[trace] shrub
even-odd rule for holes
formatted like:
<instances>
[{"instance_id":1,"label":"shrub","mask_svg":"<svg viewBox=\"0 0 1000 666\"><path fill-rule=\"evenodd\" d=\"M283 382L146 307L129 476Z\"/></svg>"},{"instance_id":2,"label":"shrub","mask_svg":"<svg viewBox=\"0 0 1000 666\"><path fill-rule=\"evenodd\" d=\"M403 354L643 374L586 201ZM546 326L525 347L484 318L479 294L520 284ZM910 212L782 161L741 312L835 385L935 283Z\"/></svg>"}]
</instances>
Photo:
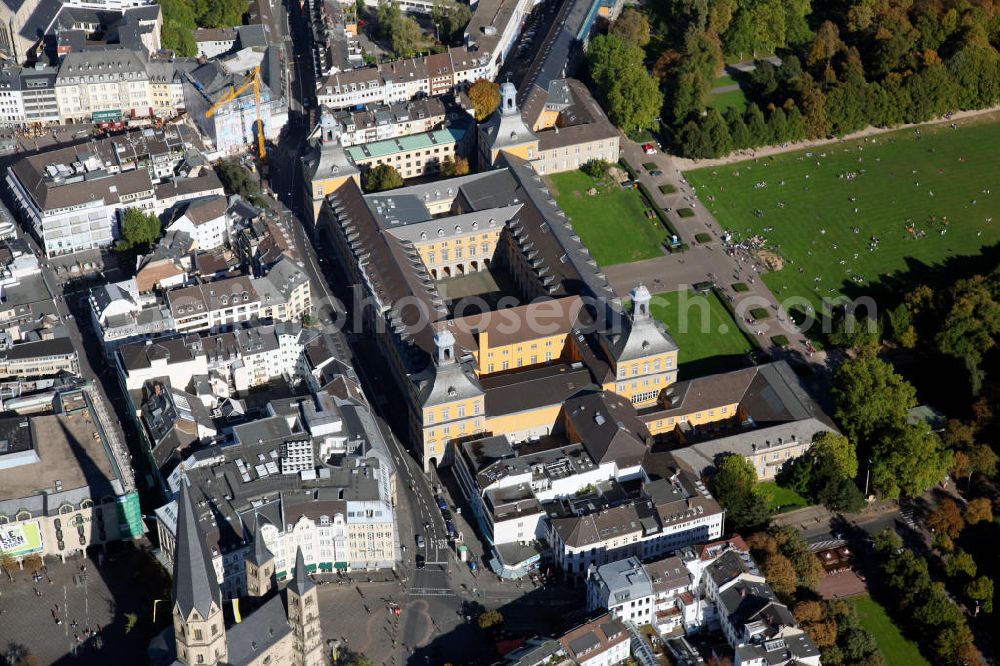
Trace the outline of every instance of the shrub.
<instances>
[{"instance_id":1,"label":"shrub","mask_svg":"<svg viewBox=\"0 0 1000 666\"><path fill-rule=\"evenodd\" d=\"M695 214L693 209L685 207L677 210L678 216L682 218L692 218Z\"/></svg>"},{"instance_id":2,"label":"shrub","mask_svg":"<svg viewBox=\"0 0 1000 666\"><path fill-rule=\"evenodd\" d=\"M665 184L658 187L659 191L663 194L672 194L677 192L676 187L670 184Z\"/></svg>"},{"instance_id":3,"label":"shrub","mask_svg":"<svg viewBox=\"0 0 1000 666\"><path fill-rule=\"evenodd\" d=\"M758 320L764 320L769 318L769 312L764 308L753 308L749 313L752 318Z\"/></svg>"},{"instance_id":4,"label":"shrub","mask_svg":"<svg viewBox=\"0 0 1000 666\"><path fill-rule=\"evenodd\" d=\"M738 282L731 285L734 292L740 293L744 293L749 291L749 286L742 282Z\"/></svg>"},{"instance_id":5,"label":"shrub","mask_svg":"<svg viewBox=\"0 0 1000 666\"><path fill-rule=\"evenodd\" d=\"M648 163L643 163L643 167L646 171L650 171L658 169L658 165L656 163L652 162L646 162Z\"/></svg>"},{"instance_id":6,"label":"shrub","mask_svg":"<svg viewBox=\"0 0 1000 666\"><path fill-rule=\"evenodd\" d=\"M581 170L593 179L598 180L604 179L608 174L611 165L606 161L601 159L593 159L581 166Z\"/></svg>"},{"instance_id":7,"label":"shrub","mask_svg":"<svg viewBox=\"0 0 1000 666\"><path fill-rule=\"evenodd\" d=\"M696 242L701 243L706 243L711 242L711 238L710 234L706 233L698 233L695 237Z\"/></svg>"},{"instance_id":8,"label":"shrub","mask_svg":"<svg viewBox=\"0 0 1000 666\"><path fill-rule=\"evenodd\" d=\"M778 335L771 338L772 343L777 346L783 348L789 346L789 339L784 335Z\"/></svg>"},{"instance_id":9,"label":"shrub","mask_svg":"<svg viewBox=\"0 0 1000 666\"><path fill-rule=\"evenodd\" d=\"M618 164L626 171L630 179L635 180L637 176L636 171L624 158L620 159Z\"/></svg>"}]
</instances>

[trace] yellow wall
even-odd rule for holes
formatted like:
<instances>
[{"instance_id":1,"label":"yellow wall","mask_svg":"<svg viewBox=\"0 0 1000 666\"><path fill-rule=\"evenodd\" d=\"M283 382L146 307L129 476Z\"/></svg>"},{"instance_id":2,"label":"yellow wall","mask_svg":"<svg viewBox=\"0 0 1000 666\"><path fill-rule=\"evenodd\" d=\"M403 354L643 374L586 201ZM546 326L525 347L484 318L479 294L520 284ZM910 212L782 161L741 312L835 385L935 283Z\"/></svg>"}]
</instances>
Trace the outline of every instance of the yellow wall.
<instances>
[{"instance_id":1,"label":"yellow wall","mask_svg":"<svg viewBox=\"0 0 1000 666\"><path fill-rule=\"evenodd\" d=\"M556 423L562 408L562 402L541 406L535 409L504 415L487 418L486 429L496 435L510 435L531 430L543 430L550 433ZM512 440L517 441L521 437L511 436Z\"/></svg>"},{"instance_id":2,"label":"yellow wall","mask_svg":"<svg viewBox=\"0 0 1000 666\"><path fill-rule=\"evenodd\" d=\"M533 131L538 131L554 127L559 117L559 113L556 111L548 110L544 110L538 118L532 128Z\"/></svg>"},{"instance_id":3,"label":"yellow wall","mask_svg":"<svg viewBox=\"0 0 1000 666\"><path fill-rule=\"evenodd\" d=\"M683 414L678 414L668 417L660 417L655 414L643 419L652 434L659 434L669 432L682 423L698 426L720 421L731 419L737 416L738 402L733 404L723 405L698 412Z\"/></svg>"},{"instance_id":4,"label":"yellow wall","mask_svg":"<svg viewBox=\"0 0 1000 666\"><path fill-rule=\"evenodd\" d=\"M502 149L509 154L525 160L531 160L538 156L538 141L534 141L527 144ZM491 163L496 165L500 150L491 150Z\"/></svg>"},{"instance_id":5,"label":"yellow wall","mask_svg":"<svg viewBox=\"0 0 1000 666\"><path fill-rule=\"evenodd\" d=\"M627 398L639 408L655 404L660 392L676 381L677 350L663 354L659 354L620 364L615 369L616 381L605 386L606 390L611 390ZM648 394L640 400L633 399L639 394Z\"/></svg>"},{"instance_id":6,"label":"yellow wall","mask_svg":"<svg viewBox=\"0 0 1000 666\"><path fill-rule=\"evenodd\" d=\"M427 428L459 419L485 415L484 404L484 397L479 397L458 401L444 405L423 408L423 424Z\"/></svg>"},{"instance_id":7,"label":"yellow wall","mask_svg":"<svg viewBox=\"0 0 1000 666\"><path fill-rule=\"evenodd\" d=\"M617 378L621 381L658 372L664 372L677 369L677 350L663 354L653 355L639 359L640 360L630 361L617 365L614 369ZM657 369L656 361L660 361L660 365Z\"/></svg>"},{"instance_id":8,"label":"yellow wall","mask_svg":"<svg viewBox=\"0 0 1000 666\"><path fill-rule=\"evenodd\" d=\"M429 270L472 260L492 259L503 227L484 231L478 230L458 235L415 242L414 246L419 253L425 267ZM482 250L482 243L487 243L486 254ZM461 249L461 257L457 256ZM443 258L447 251L447 259Z\"/></svg>"},{"instance_id":9,"label":"yellow wall","mask_svg":"<svg viewBox=\"0 0 1000 666\"><path fill-rule=\"evenodd\" d=\"M341 176L328 178L318 179L311 181L313 201L313 220L318 220L320 211L322 204L326 197L334 192L350 178L354 178L360 187L360 175L355 174L348 176Z\"/></svg>"},{"instance_id":10,"label":"yellow wall","mask_svg":"<svg viewBox=\"0 0 1000 666\"><path fill-rule=\"evenodd\" d=\"M513 344L494 346L490 343L484 350L483 342L487 339L485 335L480 335L480 348L474 355L477 361L479 376L486 376L495 373L557 361L562 356L568 337L568 332L561 332L554 335L544 336L532 340L522 341ZM503 367L506 361L507 367Z\"/></svg>"}]
</instances>

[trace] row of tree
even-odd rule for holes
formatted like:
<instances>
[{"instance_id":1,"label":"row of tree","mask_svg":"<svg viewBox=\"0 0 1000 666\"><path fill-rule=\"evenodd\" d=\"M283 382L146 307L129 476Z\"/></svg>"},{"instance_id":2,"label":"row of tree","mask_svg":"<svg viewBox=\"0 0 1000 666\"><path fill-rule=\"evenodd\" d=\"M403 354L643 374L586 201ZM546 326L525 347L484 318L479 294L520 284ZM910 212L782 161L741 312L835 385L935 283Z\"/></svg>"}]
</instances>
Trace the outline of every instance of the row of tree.
<instances>
[{"instance_id":1,"label":"row of tree","mask_svg":"<svg viewBox=\"0 0 1000 666\"><path fill-rule=\"evenodd\" d=\"M942 585L931 578L927 560L908 549L904 549L902 541L894 531L888 530L875 538L875 549L881 560L882 581L897 602L897 606L915 637L919 640L926 651L934 656L935 663L951 666L977 666L986 663L973 642L973 635L963 612L950 598Z\"/></svg>"},{"instance_id":2,"label":"row of tree","mask_svg":"<svg viewBox=\"0 0 1000 666\"><path fill-rule=\"evenodd\" d=\"M661 79L667 96L662 116L677 150L693 157L715 157L733 150L786 141L846 134L870 126L892 126L908 122L923 122L954 110L984 108L1000 102L1000 57L997 24L1000 8L993 3L969 2L956 5L933 0L917 3L877 3L870 0L849 0L845 3L761 0L676 0L651 8L669 44L652 69ZM725 61L751 59L780 52L780 65L760 59L751 75L740 74L746 96L769 114L780 109L789 117L796 110L801 121L785 132L737 134L728 141L718 136L718 118L705 113L712 86ZM736 134L731 123L726 124L731 135Z\"/></svg>"},{"instance_id":3,"label":"row of tree","mask_svg":"<svg viewBox=\"0 0 1000 666\"><path fill-rule=\"evenodd\" d=\"M968 525L993 522L992 502L987 498L981 497L968 502L963 510L950 498L943 499L928 516L927 525L935 531L935 540L934 544L943 555L945 570L949 578L950 586L957 595L964 596L971 606L977 607L985 613L993 613L994 584L992 579L984 575L977 576L978 564L970 553L954 546Z\"/></svg>"},{"instance_id":4,"label":"row of tree","mask_svg":"<svg viewBox=\"0 0 1000 666\"><path fill-rule=\"evenodd\" d=\"M853 606L843 601L819 601L814 587L825 577L825 569L799 533L790 527L779 527L752 534L747 540L753 555L771 587L781 600L790 606L796 619L820 649L822 663L837 666L849 664L869 666L882 666L884 660L872 635L861 626Z\"/></svg>"}]
</instances>

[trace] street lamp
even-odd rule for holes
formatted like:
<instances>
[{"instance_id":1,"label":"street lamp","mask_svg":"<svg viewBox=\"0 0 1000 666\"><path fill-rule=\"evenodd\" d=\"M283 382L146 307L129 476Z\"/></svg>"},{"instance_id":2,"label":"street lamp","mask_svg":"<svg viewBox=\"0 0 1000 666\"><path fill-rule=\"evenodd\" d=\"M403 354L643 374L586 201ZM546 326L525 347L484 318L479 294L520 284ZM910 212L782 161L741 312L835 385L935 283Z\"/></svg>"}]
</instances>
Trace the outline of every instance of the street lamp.
<instances>
[{"instance_id":1,"label":"street lamp","mask_svg":"<svg viewBox=\"0 0 1000 666\"><path fill-rule=\"evenodd\" d=\"M872 458L868 458L868 465L866 470L865 491L865 499L869 498L869 482L870 478L871 466L873 462Z\"/></svg>"}]
</instances>

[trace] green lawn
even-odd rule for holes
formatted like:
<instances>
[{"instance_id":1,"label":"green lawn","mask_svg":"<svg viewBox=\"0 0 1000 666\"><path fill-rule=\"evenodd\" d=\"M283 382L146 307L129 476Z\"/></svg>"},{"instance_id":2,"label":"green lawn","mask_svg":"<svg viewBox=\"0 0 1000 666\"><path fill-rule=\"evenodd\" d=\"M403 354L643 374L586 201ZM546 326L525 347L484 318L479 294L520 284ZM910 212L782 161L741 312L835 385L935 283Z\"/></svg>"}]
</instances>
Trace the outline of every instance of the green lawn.
<instances>
[{"instance_id":1,"label":"green lawn","mask_svg":"<svg viewBox=\"0 0 1000 666\"><path fill-rule=\"evenodd\" d=\"M667 231L656 218L648 219L645 214L646 207L639 191L631 188L625 190L614 184L599 186L587 175L579 171L571 171L548 176L555 199L570 219L576 232L601 266L631 262L661 256L663 244L668 240ZM589 196L586 191L595 186L599 191L596 196Z\"/></svg>"},{"instance_id":2,"label":"green lawn","mask_svg":"<svg viewBox=\"0 0 1000 666\"><path fill-rule=\"evenodd\" d=\"M738 81L729 74L723 74L714 78L712 87L715 88L727 86L732 85L738 85Z\"/></svg>"},{"instance_id":3,"label":"green lawn","mask_svg":"<svg viewBox=\"0 0 1000 666\"><path fill-rule=\"evenodd\" d=\"M651 305L651 311L654 317L665 325L679 347L679 373L683 379L742 367L746 365L745 355L752 347L737 327L732 317L714 293L702 294L687 292L667 292L654 295Z\"/></svg>"},{"instance_id":4,"label":"green lawn","mask_svg":"<svg viewBox=\"0 0 1000 666\"><path fill-rule=\"evenodd\" d=\"M808 299L814 309L821 306L823 299L845 294L856 297L887 275L908 272L911 262L934 265L949 257L977 254L981 247L1000 242L1000 126L994 117L977 122L967 121L955 131L946 124L922 127L919 136L911 129L859 140L728 165L694 170L686 174L706 206L738 240L759 234L785 261L784 269L765 275L764 280L780 300L792 297ZM872 237L880 241L871 249Z\"/></svg>"},{"instance_id":5,"label":"green lawn","mask_svg":"<svg viewBox=\"0 0 1000 666\"><path fill-rule=\"evenodd\" d=\"M738 89L715 92L716 89L737 85L739 85L737 81L730 75L724 74L713 79L712 89L708 97L708 105L721 111L731 106L735 106L741 111L745 110L747 103L746 98L742 90Z\"/></svg>"},{"instance_id":6,"label":"green lawn","mask_svg":"<svg viewBox=\"0 0 1000 666\"><path fill-rule=\"evenodd\" d=\"M794 490L782 487L773 482L760 482L758 486L768 498L772 511L778 512L791 510L811 505L808 499L800 495Z\"/></svg>"},{"instance_id":7,"label":"green lawn","mask_svg":"<svg viewBox=\"0 0 1000 666\"><path fill-rule=\"evenodd\" d=\"M887 666L929 666L929 662L921 655L915 643L904 637L888 615L883 607L868 596L862 596L851 599L851 603L855 606L862 626L873 635L884 658Z\"/></svg>"}]
</instances>

